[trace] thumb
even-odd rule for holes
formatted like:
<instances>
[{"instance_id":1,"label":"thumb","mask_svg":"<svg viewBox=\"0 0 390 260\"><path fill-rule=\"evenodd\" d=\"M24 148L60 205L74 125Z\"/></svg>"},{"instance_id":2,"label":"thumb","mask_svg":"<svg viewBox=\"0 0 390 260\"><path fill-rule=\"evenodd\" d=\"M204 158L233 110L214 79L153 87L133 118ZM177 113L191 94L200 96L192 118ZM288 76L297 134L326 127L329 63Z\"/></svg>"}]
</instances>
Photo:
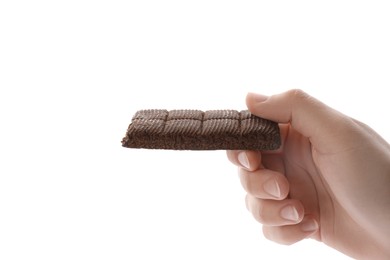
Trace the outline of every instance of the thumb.
<instances>
[{"instance_id":1,"label":"thumb","mask_svg":"<svg viewBox=\"0 0 390 260\"><path fill-rule=\"evenodd\" d=\"M340 130L345 130L345 125L347 122L352 120L307 94L301 90L288 90L290 91L268 97L267 96L251 93L248 94L246 100L247 106L250 112L255 115L261 117L281 123L288 123L297 131L309 139L315 145L321 145L321 147L325 148L324 143L329 142L331 136L335 137L334 132Z\"/></svg>"}]
</instances>

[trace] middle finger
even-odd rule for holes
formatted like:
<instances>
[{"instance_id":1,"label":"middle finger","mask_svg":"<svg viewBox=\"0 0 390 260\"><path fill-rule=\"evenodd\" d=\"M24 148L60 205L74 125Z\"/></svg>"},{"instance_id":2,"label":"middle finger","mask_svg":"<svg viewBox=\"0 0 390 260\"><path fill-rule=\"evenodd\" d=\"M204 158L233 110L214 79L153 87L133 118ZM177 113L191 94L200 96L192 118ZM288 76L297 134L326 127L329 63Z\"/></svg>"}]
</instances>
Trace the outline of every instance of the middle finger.
<instances>
[{"instance_id":1,"label":"middle finger","mask_svg":"<svg viewBox=\"0 0 390 260\"><path fill-rule=\"evenodd\" d=\"M286 198L289 192L289 183L285 176L278 172L267 169L261 169L254 171L248 171L242 168L239 168L239 175L241 183L245 190L250 194L255 197L263 199L267 199L280 200Z\"/></svg>"}]
</instances>

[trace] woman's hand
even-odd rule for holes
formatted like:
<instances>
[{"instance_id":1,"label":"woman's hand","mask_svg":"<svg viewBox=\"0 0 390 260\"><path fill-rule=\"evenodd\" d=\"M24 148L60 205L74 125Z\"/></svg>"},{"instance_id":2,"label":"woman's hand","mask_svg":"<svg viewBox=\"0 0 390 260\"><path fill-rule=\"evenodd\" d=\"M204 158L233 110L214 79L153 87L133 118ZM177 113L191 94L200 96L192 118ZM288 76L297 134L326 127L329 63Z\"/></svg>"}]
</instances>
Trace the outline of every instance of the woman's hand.
<instances>
[{"instance_id":1,"label":"woman's hand","mask_svg":"<svg viewBox=\"0 0 390 260\"><path fill-rule=\"evenodd\" d=\"M390 145L367 126L338 112L299 90L292 90L281 94L268 97L256 94L248 94L246 102L251 113L280 123L282 146L278 151L227 151L229 161L240 167L239 174L242 185L247 192L246 201L247 208L259 222L263 224L263 233L269 239L282 244L291 244L308 237L314 238L354 258L373 259L390 259Z\"/></svg>"}]
</instances>

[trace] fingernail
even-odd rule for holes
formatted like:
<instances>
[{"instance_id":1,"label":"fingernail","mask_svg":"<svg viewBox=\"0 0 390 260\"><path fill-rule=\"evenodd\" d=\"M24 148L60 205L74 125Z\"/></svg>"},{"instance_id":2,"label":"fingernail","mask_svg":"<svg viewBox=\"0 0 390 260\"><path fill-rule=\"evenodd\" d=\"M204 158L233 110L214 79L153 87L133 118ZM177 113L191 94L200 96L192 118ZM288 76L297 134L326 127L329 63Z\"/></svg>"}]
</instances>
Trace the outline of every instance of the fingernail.
<instances>
[{"instance_id":1,"label":"fingernail","mask_svg":"<svg viewBox=\"0 0 390 260\"><path fill-rule=\"evenodd\" d=\"M247 156L245 152L240 152L238 155L238 160L242 166L246 168L247 169L251 168L250 167L249 161Z\"/></svg>"},{"instance_id":2,"label":"fingernail","mask_svg":"<svg viewBox=\"0 0 390 260\"><path fill-rule=\"evenodd\" d=\"M294 207L290 205L283 208L280 213L281 217L289 221L296 222L299 220L299 216L298 212L295 207Z\"/></svg>"},{"instance_id":3,"label":"fingernail","mask_svg":"<svg viewBox=\"0 0 390 260\"><path fill-rule=\"evenodd\" d=\"M250 92L252 93L249 93L252 97L254 101L259 102L263 102L268 99L268 96L260 94L254 93Z\"/></svg>"},{"instance_id":4,"label":"fingernail","mask_svg":"<svg viewBox=\"0 0 390 260\"><path fill-rule=\"evenodd\" d=\"M271 179L264 183L263 187L266 192L270 195L276 198L278 198L282 195L281 194L280 188L277 182L273 179Z\"/></svg>"},{"instance_id":5,"label":"fingernail","mask_svg":"<svg viewBox=\"0 0 390 260\"><path fill-rule=\"evenodd\" d=\"M306 219L302 221L301 226L301 230L305 232L311 232L316 231L319 227L319 226L316 220L312 219Z\"/></svg>"}]
</instances>

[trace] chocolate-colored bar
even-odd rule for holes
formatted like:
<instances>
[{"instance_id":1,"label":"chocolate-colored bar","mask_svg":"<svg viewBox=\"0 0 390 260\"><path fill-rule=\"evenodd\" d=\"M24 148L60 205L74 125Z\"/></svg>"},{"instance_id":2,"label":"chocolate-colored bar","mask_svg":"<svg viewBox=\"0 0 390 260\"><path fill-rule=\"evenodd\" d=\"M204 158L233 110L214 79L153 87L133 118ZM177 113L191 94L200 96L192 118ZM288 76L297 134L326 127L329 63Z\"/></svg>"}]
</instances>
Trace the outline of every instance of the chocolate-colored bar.
<instances>
[{"instance_id":1,"label":"chocolate-colored bar","mask_svg":"<svg viewBox=\"0 0 390 260\"><path fill-rule=\"evenodd\" d=\"M273 150L279 148L281 143L278 123L254 116L247 110L242 111L228 110L210 110L205 112L198 110L173 110L151 109L138 111L133 117L126 134L122 141L122 146L130 148L163 149L182 150Z\"/></svg>"}]
</instances>

